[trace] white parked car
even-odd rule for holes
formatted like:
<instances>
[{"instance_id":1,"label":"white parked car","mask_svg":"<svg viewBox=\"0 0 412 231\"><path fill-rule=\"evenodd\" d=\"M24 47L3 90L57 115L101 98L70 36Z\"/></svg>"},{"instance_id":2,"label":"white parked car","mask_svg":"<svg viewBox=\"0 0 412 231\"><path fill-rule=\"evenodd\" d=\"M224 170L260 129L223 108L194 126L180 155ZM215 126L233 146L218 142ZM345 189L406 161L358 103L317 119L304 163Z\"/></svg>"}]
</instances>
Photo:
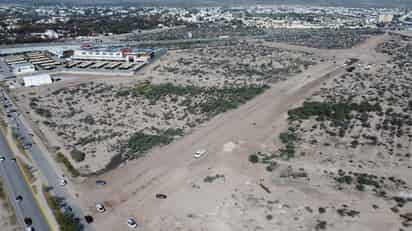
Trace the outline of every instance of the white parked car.
<instances>
[{"instance_id":1,"label":"white parked car","mask_svg":"<svg viewBox=\"0 0 412 231\"><path fill-rule=\"evenodd\" d=\"M0 156L0 161L4 161L5 159L5 157L4 156Z\"/></svg>"},{"instance_id":2,"label":"white parked car","mask_svg":"<svg viewBox=\"0 0 412 231\"><path fill-rule=\"evenodd\" d=\"M63 179L62 178L59 182L60 187L61 186L65 186L67 184L67 180Z\"/></svg>"},{"instance_id":3,"label":"white parked car","mask_svg":"<svg viewBox=\"0 0 412 231\"><path fill-rule=\"evenodd\" d=\"M127 223L130 228L136 228L137 226L137 221L136 223L135 219L131 218L128 218Z\"/></svg>"},{"instance_id":4,"label":"white parked car","mask_svg":"<svg viewBox=\"0 0 412 231\"><path fill-rule=\"evenodd\" d=\"M102 213L106 211L104 205L100 203L97 203L96 206L96 210L100 213Z\"/></svg>"},{"instance_id":5,"label":"white parked car","mask_svg":"<svg viewBox=\"0 0 412 231\"><path fill-rule=\"evenodd\" d=\"M197 159L206 154L206 150L197 150L194 155L195 158Z\"/></svg>"}]
</instances>

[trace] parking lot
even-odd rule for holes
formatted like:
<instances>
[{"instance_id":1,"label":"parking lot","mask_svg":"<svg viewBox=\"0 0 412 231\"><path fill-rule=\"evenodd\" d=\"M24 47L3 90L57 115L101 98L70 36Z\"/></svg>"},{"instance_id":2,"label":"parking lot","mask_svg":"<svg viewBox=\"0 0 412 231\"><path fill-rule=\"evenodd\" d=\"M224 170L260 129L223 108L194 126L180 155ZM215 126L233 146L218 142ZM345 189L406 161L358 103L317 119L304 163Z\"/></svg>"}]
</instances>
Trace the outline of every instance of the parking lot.
<instances>
[{"instance_id":1,"label":"parking lot","mask_svg":"<svg viewBox=\"0 0 412 231\"><path fill-rule=\"evenodd\" d=\"M8 56L4 58L4 61L9 67L11 71L12 66L18 64L22 64L27 63L31 64L35 66L36 70L51 70L56 68L62 64L62 62L56 58L51 56L48 52L42 51L32 51L34 52L29 52L13 55Z\"/></svg>"},{"instance_id":2,"label":"parking lot","mask_svg":"<svg viewBox=\"0 0 412 231\"><path fill-rule=\"evenodd\" d=\"M136 71L143 67L145 64L144 62L138 63L121 62L99 61L70 61L66 63L64 67L69 70L79 70L100 71L109 71L114 70L122 72L131 72Z\"/></svg>"}]
</instances>

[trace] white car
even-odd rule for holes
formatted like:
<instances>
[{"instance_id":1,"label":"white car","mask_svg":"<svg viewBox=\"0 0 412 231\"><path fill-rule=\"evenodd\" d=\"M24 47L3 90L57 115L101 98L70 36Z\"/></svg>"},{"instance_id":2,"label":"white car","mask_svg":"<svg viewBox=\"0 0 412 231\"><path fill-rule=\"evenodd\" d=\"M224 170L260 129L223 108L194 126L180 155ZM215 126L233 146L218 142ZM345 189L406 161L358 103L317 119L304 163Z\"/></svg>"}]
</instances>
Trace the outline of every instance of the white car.
<instances>
[{"instance_id":1,"label":"white car","mask_svg":"<svg viewBox=\"0 0 412 231\"><path fill-rule=\"evenodd\" d=\"M100 203L96 204L96 210L100 213L102 213L106 211L104 205Z\"/></svg>"},{"instance_id":2,"label":"white car","mask_svg":"<svg viewBox=\"0 0 412 231\"><path fill-rule=\"evenodd\" d=\"M136 228L137 226L137 221L136 223L135 219L131 218L128 218L127 223L130 228Z\"/></svg>"},{"instance_id":3,"label":"white car","mask_svg":"<svg viewBox=\"0 0 412 231\"><path fill-rule=\"evenodd\" d=\"M59 182L60 187L61 186L65 186L67 184L67 180L63 179L62 178Z\"/></svg>"},{"instance_id":4,"label":"white car","mask_svg":"<svg viewBox=\"0 0 412 231\"><path fill-rule=\"evenodd\" d=\"M5 157L4 156L0 156L0 161L4 161L5 159Z\"/></svg>"},{"instance_id":5,"label":"white car","mask_svg":"<svg viewBox=\"0 0 412 231\"><path fill-rule=\"evenodd\" d=\"M206 154L206 150L197 150L194 155L195 158L197 159Z\"/></svg>"}]
</instances>

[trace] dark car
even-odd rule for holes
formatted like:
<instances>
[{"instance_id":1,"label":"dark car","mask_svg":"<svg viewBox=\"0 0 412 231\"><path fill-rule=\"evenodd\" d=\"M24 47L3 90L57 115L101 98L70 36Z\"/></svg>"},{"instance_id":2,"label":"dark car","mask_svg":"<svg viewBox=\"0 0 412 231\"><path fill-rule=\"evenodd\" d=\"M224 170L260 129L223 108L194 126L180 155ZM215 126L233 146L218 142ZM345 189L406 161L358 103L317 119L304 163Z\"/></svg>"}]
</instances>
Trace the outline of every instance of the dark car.
<instances>
[{"instance_id":1,"label":"dark car","mask_svg":"<svg viewBox=\"0 0 412 231\"><path fill-rule=\"evenodd\" d=\"M85 218L85 220L88 224L93 223L94 219L92 216L88 215L87 215L83 218Z\"/></svg>"},{"instance_id":2,"label":"dark car","mask_svg":"<svg viewBox=\"0 0 412 231\"><path fill-rule=\"evenodd\" d=\"M159 199L166 199L167 197L167 195L159 193L157 195L156 193L156 198Z\"/></svg>"},{"instance_id":3,"label":"dark car","mask_svg":"<svg viewBox=\"0 0 412 231\"><path fill-rule=\"evenodd\" d=\"M24 217L24 222L27 226L31 226L32 224L32 219L28 217L26 217L25 219Z\"/></svg>"},{"instance_id":4,"label":"dark car","mask_svg":"<svg viewBox=\"0 0 412 231\"><path fill-rule=\"evenodd\" d=\"M96 185L102 186L106 185L107 182L103 180L96 180Z\"/></svg>"}]
</instances>

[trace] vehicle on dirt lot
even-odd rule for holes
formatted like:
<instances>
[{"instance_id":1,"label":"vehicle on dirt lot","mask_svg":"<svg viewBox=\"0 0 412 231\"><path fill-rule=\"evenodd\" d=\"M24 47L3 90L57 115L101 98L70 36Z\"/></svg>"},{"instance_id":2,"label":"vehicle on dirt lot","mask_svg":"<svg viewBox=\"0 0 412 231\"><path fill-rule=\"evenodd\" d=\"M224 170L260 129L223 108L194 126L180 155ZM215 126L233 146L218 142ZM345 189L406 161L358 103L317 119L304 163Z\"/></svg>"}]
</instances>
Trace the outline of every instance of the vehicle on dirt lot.
<instances>
[{"instance_id":1,"label":"vehicle on dirt lot","mask_svg":"<svg viewBox=\"0 0 412 231\"><path fill-rule=\"evenodd\" d=\"M206 150L202 150L204 149L200 150L197 150L194 155L195 158L197 159L201 157L206 154Z\"/></svg>"},{"instance_id":2,"label":"vehicle on dirt lot","mask_svg":"<svg viewBox=\"0 0 412 231\"><path fill-rule=\"evenodd\" d=\"M130 228L136 228L137 227L137 223L134 218L128 218L127 223Z\"/></svg>"},{"instance_id":3,"label":"vehicle on dirt lot","mask_svg":"<svg viewBox=\"0 0 412 231\"><path fill-rule=\"evenodd\" d=\"M102 213L106 211L106 210L103 204L99 203L97 203L96 206L96 210L100 213Z\"/></svg>"},{"instance_id":4,"label":"vehicle on dirt lot","mask_svg":"<svg viewBox=\"0 0 412 231\"><path fill-rule=\"evenodd\" d=\"M167 195L159 193L157 195L156 193L156 198L159 199L166 199L167 197Z\"/></svg>"},{"instance_id":5,"label":"vehicle on dirt lot","mask_svg":"<svg viewBox=\"0 0 412 231\"><path fill-rule=\"evenodd\" d=\"M106 185L106 181L102 180L96 180L96 185L102 186Z\"/></svg>"}]
</instances>

